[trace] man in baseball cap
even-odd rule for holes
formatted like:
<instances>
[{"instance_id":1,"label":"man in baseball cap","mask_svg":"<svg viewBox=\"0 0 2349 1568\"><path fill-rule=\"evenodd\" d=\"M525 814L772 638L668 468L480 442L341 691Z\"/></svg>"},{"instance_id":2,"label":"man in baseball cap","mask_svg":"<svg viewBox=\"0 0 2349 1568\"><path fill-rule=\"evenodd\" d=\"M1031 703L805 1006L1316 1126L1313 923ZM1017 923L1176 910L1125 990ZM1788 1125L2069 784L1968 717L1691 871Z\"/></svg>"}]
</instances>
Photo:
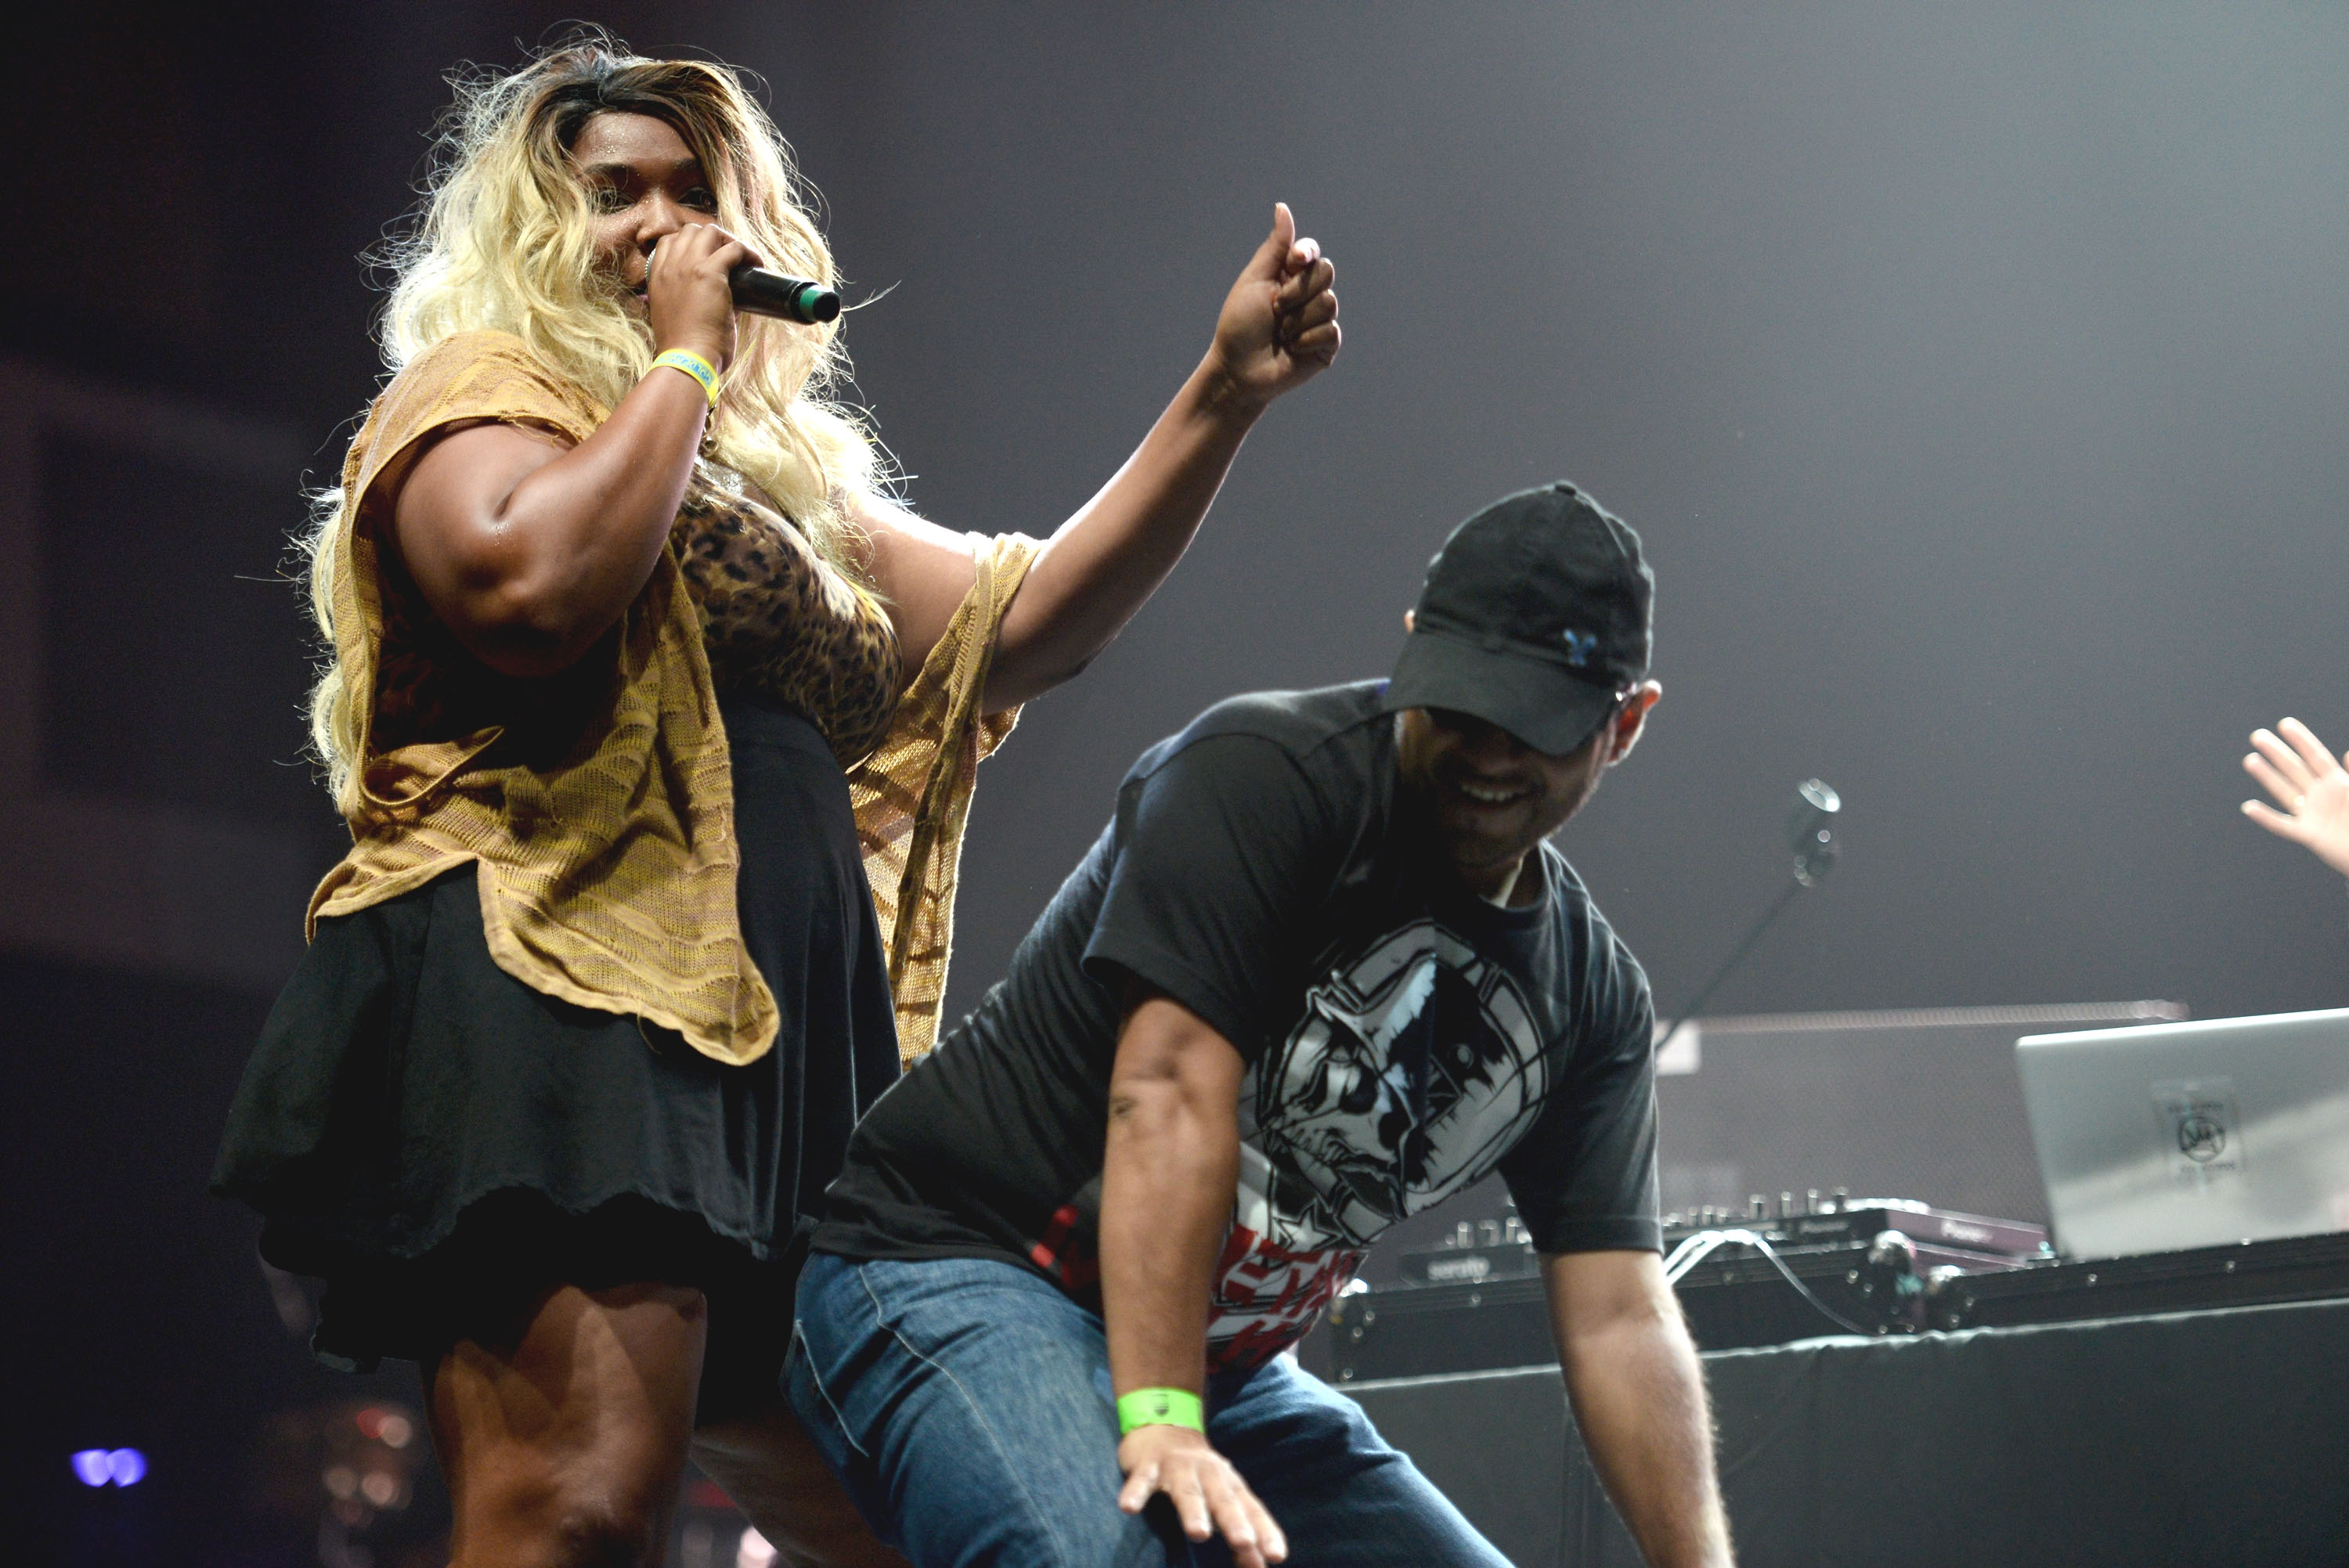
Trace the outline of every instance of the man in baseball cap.
<instances>
[{"instance_id":1,"label":"man in baseball cap","mask_svg":"<svg viewBox=\"0 0 2349 1568\"><path fill-rule=\"evenodd\" d=\"M1648 676L1651 581L1630 530L1566 484L1508 497L1459 526L1432 564L1393 681L1229 698L1143 755L1123 780L1112 819L977 1010L880 1100L857 1129L801 1284L789 1391L797 1412L879 1532L916 1563L1176 1563L1215 1535L1242 1568L1287 1561L1499 1567L1503 1558L1348 1401L1278 1353L1306 1334L1389 1227L1497 1171L1537 1250L1581 1437L1651 1564L1718 1568L1730 1563L1699 1366L1659 1259L1651 999L1644 975L1548 837L1630 751L1660 690Z\"/></svg>"},{"instance_id":2,"label":"man in baseball cap","mask_svg":"<svg viewBox=\"0 0 2349 1568\"><path fill-rule=\"evenodd\" d=\"M1650 678L1653 575L1642 560L1637 533L1564 481L1503 498L1460 524L1432 562L1418 603L1406 616L1407 639L1381 707L1402 716L1398 761L1433 807L1438 840L1473 889L1507 903L1527 853L1585 804L1605 771L1629 755L1661 688Z\"/></svg>"}]
</instances>

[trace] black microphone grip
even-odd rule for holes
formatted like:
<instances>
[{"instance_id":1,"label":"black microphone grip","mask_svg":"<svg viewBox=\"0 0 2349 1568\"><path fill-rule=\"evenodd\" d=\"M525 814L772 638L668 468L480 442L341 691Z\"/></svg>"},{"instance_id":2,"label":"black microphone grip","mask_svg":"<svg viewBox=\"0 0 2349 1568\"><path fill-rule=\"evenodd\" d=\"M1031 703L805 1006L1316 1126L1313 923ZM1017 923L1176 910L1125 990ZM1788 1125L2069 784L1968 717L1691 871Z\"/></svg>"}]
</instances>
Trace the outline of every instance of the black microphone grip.
<instances>
[{"instance_id":1,"label":"black microphone grip","mask_svg":"<svg viewBox=\"0 0 2349 1568\"><path fill-rule=\"evenodd\" d=\"M838 293L826 285L747 264L734 269L728 277L733 300L738 310L804 325L814 325L834 321L843 309Z\"/></svg>"}]
</instances>

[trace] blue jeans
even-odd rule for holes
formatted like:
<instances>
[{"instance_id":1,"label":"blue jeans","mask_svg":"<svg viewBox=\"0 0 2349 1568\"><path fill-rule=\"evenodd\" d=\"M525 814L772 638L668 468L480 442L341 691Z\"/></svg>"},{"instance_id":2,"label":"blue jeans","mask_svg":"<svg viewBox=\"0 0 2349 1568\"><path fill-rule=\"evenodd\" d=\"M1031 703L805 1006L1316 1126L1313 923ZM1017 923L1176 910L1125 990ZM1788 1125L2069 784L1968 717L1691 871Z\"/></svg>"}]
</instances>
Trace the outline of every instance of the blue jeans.
<instances>
[{"instance_id":1,"label":"blue jeans","mask_svg":"<svg viewBox=\"0 0 2349 1568\"><path fill-rule=\"evenodd\" d=\"M1163 1499L1142 1517L1119 1511L1118 1430L1102 1321L1040 1276L1009 1263L969 1259L859 1262L817 1253L800 1278L797 1332L785 1382L797 1412L876 1531L921 1568L986 1564L1009 1568L1150 1568L1229 1563L1220 1541L1195 1547L1183 1537ZM1506 1562L1402 1454L1384 1443L1355 1404L1278 1358L1251 1372L1218 1375L1207 1388L1207 1435L1284 1528L1295 1568L1342 1564L1349 1568L1506 1568Z\"/></svg>"}]
</instances>

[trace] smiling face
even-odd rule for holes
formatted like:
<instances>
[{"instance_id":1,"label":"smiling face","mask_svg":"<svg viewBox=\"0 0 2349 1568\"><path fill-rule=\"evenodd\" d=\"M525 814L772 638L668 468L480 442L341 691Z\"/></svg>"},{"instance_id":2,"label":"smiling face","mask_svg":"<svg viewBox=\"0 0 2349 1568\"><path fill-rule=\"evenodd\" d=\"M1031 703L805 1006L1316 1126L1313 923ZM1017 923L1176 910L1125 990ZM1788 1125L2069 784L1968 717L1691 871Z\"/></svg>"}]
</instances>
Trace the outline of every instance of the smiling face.
<instances>
[{"instance_id":1,"label":"smiling face","mask_svg":"<svg viewBox=\"0 0 2349 1568\"><path fill-rule=\"evenodd\" d=\"M1537 752L1495 725L1472 716L1445 709L1413 708L1397 715L1398 762L1405 785L1426 803L1440 850L1470 891L1493 898L1510 887L1525 856L1581 808L1594 793L1607 769L1628 756L1661 687L1649 680L1622 696L1610 717L1578 748L1560 756Z\"/></svg>"},{"instance_id":2,"label":"smiling face","mask_svg":"<svg viewBox=\"0 0 2349 1568\"><path fill-rule=\"evenodd\" d=\"M591 193L593 233L599 272L627 290L637 312L647 309L643 289L649 253L656 242L688 224L717 222L718 201L701 164L677 129L662 119L642 114L609 112L594 115L580 130L570 150L573 163Z\"/></svg>"},{"instance_id":3,"label":"smiling face","mask_svg":"<svg viewBox=\"0 0 2349 1568\"><path fill-rule=\"evenodd\" d=\"M1405 780L1427 804L1442 852L1471 890L1490 897L1507 883L1525 854L1578 810L1595 789L1605 765L1607 727L1572 753L1553 756L1535 751L1498 727L1474 717L1444 709L1413 708L1398 715L1398 762Z\"/></svg>"}]
</instances>

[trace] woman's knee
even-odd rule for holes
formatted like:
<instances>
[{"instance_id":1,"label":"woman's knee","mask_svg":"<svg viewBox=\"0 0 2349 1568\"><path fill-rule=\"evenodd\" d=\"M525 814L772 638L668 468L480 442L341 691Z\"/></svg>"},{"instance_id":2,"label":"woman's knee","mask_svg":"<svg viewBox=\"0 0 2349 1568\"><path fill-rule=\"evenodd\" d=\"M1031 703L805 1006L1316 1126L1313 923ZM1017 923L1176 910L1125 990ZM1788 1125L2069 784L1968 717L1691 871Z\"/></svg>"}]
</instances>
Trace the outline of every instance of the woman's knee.
<instances>
[{"instance_id":1,"label":"woman's knee","mask_svg":"<svg viewBox=\"0 0 2349 1568\"><path fill-rule=\"evenodd\" d=\"M462 1568L491 1564L580 1568L657 1563L689 1440L703 1332L700 1294L652 1285L592 1292L563 1285L540 1296L521 1331L507 1342L460 1341L438 1360L430 1379L432 1412L456 1510L456 1563Z\"/></svg>"},{"instance_id":2,"label":"woman's knee","mask_svg":"<svg viewBox=\"0 0 2349 1568\"><path fill-rule=\"evenodd\" d=\"M641 1464L613 1461L608 1455L507 1452L451 1477L457 1511L453 1568L634 1568L660 1562L675 1493L675 1476L656 1476Z\"/></svg>"},{"instance_id":3,"label":"woman's knee","mask_svg":"<svg viewBox=\"0 0 2349 1568\"><path fill-rule=\"evenodd\" d=\"M566 1497L555 1508L545 1536L553 1548L552 1568L637 1568L663 1561L667 1509L648 1507L644 1500L589 1492Z\"/></svg>"}]
</instances>

